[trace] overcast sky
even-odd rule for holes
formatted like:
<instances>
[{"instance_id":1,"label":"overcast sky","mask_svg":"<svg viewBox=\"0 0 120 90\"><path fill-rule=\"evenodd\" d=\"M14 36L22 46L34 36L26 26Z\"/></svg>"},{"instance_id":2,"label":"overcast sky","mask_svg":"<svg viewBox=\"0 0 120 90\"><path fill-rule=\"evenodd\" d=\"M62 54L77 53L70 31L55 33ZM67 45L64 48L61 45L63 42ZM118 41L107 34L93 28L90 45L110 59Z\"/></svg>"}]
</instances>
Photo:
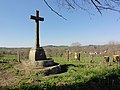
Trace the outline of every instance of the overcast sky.
<instances>
[{"instance_id":1,"label":"overcast sky","mask_svg":"<svg viewBox=\"0 0 120 90\"><path fill-rule=\"evenodd\" d=\"M0 47L33 47L35 42L35 23L34 21L29 19L30 15L34 15L36 9L40 10L40 16L44 17L45 21L44 22L40 22L40 44L41 46L52 45L69 45L74 42L79 42L83 45L96 44L105 44L109 42L110 41L120 41L120 15L119 13L104 11L102 17L97 11L93 10L93 14L95 15L90 15L87 13L78 9L74 11L70 11L63 9L57 8L57 5L54 3L50 3L56 10L64 16L68 20L65 20L61 18L54 13L47 7L43 1L44 0L1 0L0 3Z\"/></svg>"}]
</instances>

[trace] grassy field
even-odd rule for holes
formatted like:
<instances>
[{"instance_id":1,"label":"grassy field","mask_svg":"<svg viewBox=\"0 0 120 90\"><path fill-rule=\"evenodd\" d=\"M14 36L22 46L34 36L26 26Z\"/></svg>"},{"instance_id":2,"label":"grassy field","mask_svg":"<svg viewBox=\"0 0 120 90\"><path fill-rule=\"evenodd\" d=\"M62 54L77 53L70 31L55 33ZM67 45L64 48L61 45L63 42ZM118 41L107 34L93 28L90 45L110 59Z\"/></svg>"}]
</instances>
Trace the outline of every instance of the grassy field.
<instances>
[{"instance_id":1,"label":"grassy field","mask_svg":"<svg viewBox=\"0 0 120 90\"><path fill-rule=\"evenodd\" d=\"M4 58L4 62L6 60L10 62L4 63L0 63L0 77L2 76L4 77L0 78L0 90L4 89L24 90L120 90L120 66L117 64L112 62L111 58L109 64L105 64L103 61L103 57L101 56L95 56L92 63L88 63L91 59L91 57L83 56L80 61L74 60L75 59L70 59L69 61L64 57L53 57L54 61L60 63L61 65L62 72L59 74L55 74L47 76L43 75L45 74L41 72L37 73L32 73L32 72L26 75L22 75L19 70L15 69L14 66L19 64L16 60L16 56L10 56L6 55L1 57L2 58ZM2 75L3 71L5 73ZM6 80L6 83L4 83L5 81ZM12 60L12 64L11 62ZM5 79L6 77L7 79Z\"/></svg>"}]
</instances>

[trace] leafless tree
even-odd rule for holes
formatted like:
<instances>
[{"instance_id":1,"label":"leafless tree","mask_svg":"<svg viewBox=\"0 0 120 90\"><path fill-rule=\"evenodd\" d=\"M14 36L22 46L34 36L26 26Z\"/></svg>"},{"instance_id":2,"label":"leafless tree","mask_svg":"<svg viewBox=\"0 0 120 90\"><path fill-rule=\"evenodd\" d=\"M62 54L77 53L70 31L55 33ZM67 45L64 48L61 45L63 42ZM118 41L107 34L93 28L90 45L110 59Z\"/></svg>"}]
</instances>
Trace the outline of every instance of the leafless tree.
<instances>
[{"instance_id":1,"label":"leafless tree","mask_svg":"<svg viewBox=\"0 0 120 90\"><path fill-rule=\"evenodd\" d=\"M75 43L71 43L71 46L80 46L82 45L78 42L73 42Z\"/></svg>"},{"instance_id":2,"label":"leafless tree","mask_svg":"<svg viewBox=\"0 0 120 90\"><path fill-rule=\"evenodd\" d=\"M50 2L54 2L53 1L60 6L65 8L66 9L70 9L74 10L78 8L81 10L85 11L90 14L93 13L92 9L96 9L102 16L102 10L109 10L113 11L118 12L120 13L120 0L52 0L54 1L50 0L44 0L45 4L55 13L59 16L64 19L67 19L65 18L54 9L53 10L53 6L50 5Z\"/></svg>"}]
</instances>

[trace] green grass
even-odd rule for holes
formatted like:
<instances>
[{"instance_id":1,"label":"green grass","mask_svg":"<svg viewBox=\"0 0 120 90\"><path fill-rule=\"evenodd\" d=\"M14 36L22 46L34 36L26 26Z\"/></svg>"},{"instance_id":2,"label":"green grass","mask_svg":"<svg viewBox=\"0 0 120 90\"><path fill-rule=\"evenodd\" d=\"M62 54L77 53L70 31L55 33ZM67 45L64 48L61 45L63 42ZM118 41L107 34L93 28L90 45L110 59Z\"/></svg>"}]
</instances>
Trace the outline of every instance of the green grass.
<instances>
[{"instance_id":1,"label":"green grass","mask_svg":"<svg viewBox=\"0 0 120 90\"><path fill-rule=\"evenodd\" d=\"M14 68L13 67L15 63L16 61L17 63L17 59L16 55L11 55L5 54L7 55L1 55L0 58L0 70L5 70L10 68Z\"/></svg>"},{"instance_id":2,"label":"green grass","mask_svg":"<svg viewBox=\"0 0 120 90\"><path fill-rule=\"evenodd\" d=\"M104 64L103 61L103 57L97 56L95 56L93 61L95 61L92 64L88 62L92 59L89 57L81 57L81 61L77 61L73 59L69 60L69 61L63 57L54 57L55 62L57 62L61 64L62 73L58 74L48 75L50 76L44 76L44 74L40 73L31 73L28 75L22 78L21 79L19 83L17 88L12 87L12 89L27 90L63 90L120 90L117 88L120 88L120 66L117 64L112 63L112 60L110 60L111 65ZM27 81L31 79L34 79L34 81L30 83ZM17 73L18 75L18 72Z\"/></svg>"},{"instance_id":3,"label":"green grass","mask_svg":"<svg viewBox=\"0 0 120 90\"><path fill-rule=\"evenodd\" d=\"M0 60L2 60L4 62L12 62L10 61L14 62L12 61L17 61L17 57L18 56L14 55L5 54L0 56Z\"/></svg>"},{"instance_id":4,"label":"green grass","mask_svg":"<svg viewBox=\"0 0 120 90\"><path fill-rule=\"evenodd\" d=\"M120 70L119 66L116 64L111 65L113 66L109 66L107 65L102 63L102 64L96 66L88 64L84 64L87 62L88 63L87 59L91 59L88 57L82 57L82 59L80 60L85 60L87 61L79 61L73 60L67 61L66 59L59 57L54 57L54 59L55 61L60 63L64 72L60 74L58 74L47 76L33 75L32 79L33 78L37 78L41 81L39 82L35 82L31 84L28 84L22 83L20 88L25 88L25 89L29 87L29 88L33 88L33 86L38 89L49 90L61 90L65 89L76 90L84 89L86 90L91 90L88 88L92 87L94 89L90 89L93 90L97 89L96 88L101 90L100 88L103 88L103 90L106 90L106 87L110 87L112 88L116 86L118 89L118 87L120 88ZM96 60L95 62L97 63L102 62L103 58L101 57L96 57L97 62ZM96 86L99 86L99 89L98 87ZM104 83L105 83L107 84L103 84ZM95 83L95 87L94 85ZM104 85L108 85L106 86ZM114 89L116 89L115 87ZM111 78L112 77L114 78ZM113 84L110 84L111 83Z\"/></svg>"}]
</instances>

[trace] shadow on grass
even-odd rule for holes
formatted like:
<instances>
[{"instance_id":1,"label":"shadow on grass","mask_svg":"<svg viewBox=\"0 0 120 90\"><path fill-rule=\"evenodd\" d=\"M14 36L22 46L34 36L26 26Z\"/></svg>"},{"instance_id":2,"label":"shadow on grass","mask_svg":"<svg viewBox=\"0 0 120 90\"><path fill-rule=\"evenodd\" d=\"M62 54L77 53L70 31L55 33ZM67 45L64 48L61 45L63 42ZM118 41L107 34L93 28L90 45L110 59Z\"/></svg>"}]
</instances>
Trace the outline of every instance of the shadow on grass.
<instances>
[{"instance_id":1,"label":"shadow on grass","mask_svg":"<svg viewBox=\"0 0 120 90\"><path fill-rule=\"evenodd\" d=\"M61 65L61 73L67 72L69 67L74 66L72 67L77 67L73 64L63 64L65 65Z\"/></svg>"},{"instance_id":2,"label":"shadow on grass","mask_svg":"<svg viewBox=\"0 0 120 90\"><path fill-rule=\"evenodd\" d=\"M67 85L62 85L62 84L58 86L54 85L46 85L48 84L42 85L29 85L31 86L27 85L29 86L24 85L20 87L20 90L120 90L120 76L116 75L109 75L111 76L107 76L106 79L94 78L89 81L85 83L76 83L69 85L65 84ZM41 87L42 86L44 87Z\"/></svg>"},{"instance_id":3,"label":"shadow on grass","mask_svg":"<svg viewBox=\"0 0 120 90\"><path fill-rule=\"evenodd\" d=\"M56 85L44 84L38 83L40 84L23 84L18 88L11 89L7 87L0 87L0 90L120 90L120 75L117 75L114 74L107 76L103 79L99 78L94 78L87 82L83 83L75 83L70 85L64 84L66 85L61 84L57 86Z\"/></svg>"},{"instance_id":4,"label":"shadow on grass","mask_svg":"<svg viewBox=\"0 0 120 90\"><path fill-rule=\"evenodd\" d=\"M0 87L0 90L120 90L120 70L118 70L118 73L114 74L115 73L111 74L110 74L107 76L103 76L101 75L100 77L98 76L92 78L88 81L87 82L79 83L76 82L68 85L69 84L66 84L60 83L56 85L57 84L52 85L47 83L31 83L33 84L23 83L22 86L21 84L19 88L13 88L11 89L7 87ZM62 73L67 72L69 67L73 66L74 67L84 67L83 65L81 66L82 65L77 66L73 64L63 64L65 65L61 65L62 71Z\"/></svg>"},{"instance_id":5,"label":"shadow on grass","mask_svg":"<svg viewBox=\"0 0 120 90\"><path fill-rule=\"evenodd\" d=\"M80 65L68 64L63 64L65 65L61 65L61 73L63 73L67 72L69 67L77 67L84 68L86 66L84 65Z\"/></svg>"},{"instance_id":6,"label":"shadow on grass","mask_svg":"<svg viewBox=\"0 0 120 90\"><path fill-rule=\"evenodd\" d=\"M110 75L106 77L103 79L98 78L94 78L87 82L83 83L76 83L69 85L65 84L65 85L61 84L57 85L59 86L47 84L40 84L42 83L38 84L22 84L19 88L11 89L13 90L120 90L120 75L117 75L113 74L111 75ZM1 87L0 90L10 90L10 88L5 87Z\"/></svg>"}]
</instances>

